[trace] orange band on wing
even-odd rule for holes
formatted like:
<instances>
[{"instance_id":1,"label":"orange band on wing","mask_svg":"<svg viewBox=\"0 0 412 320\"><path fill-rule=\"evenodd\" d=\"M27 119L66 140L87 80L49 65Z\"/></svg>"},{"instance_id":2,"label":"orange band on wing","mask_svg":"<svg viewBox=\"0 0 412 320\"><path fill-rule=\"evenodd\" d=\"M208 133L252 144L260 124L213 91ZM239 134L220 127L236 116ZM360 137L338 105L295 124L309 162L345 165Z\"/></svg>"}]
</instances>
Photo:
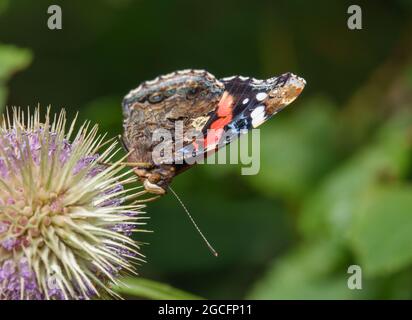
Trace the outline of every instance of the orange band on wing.
<instances>
[{"instance_id":1,"label":"orange band on wing","mask_svg":"<svg viewBox=\"0 0 412 320\"><path fill-rule=\"evenodd\" d=\"M225 91L218 105L217 112L218 119L211 123L210 127L210 131L208 130L207 136L205 142L204 146L206 150L217 145L223 133L223 128L232 121L233 115L234 97Z\"/></svg>"},{"instance_id":2,"label":"orange band on wing","mask_svg":"<svg viewBox=\"0 0 412 320\"><path fill-rule=\"evenodd\" d=\"M217 115L219 118L228 116L232 114L232 112L234 100L233 96L231 95L226 91L225 90L221 99L218 104Z\"/></svg>"},{"instance_id":3,"label":"orange band on wing","mask_svg":"<svg viewBox=\"0 0 412 320\"><path fill-rule=\"evenodd\" d=\"M223 129L225 125L227 125L231 121L233 117L234 97L231 95L226 91L225 91L221 99L218 104L217 113L218 119L215 120L210 126L211 129Z\"/></svg>"}]
</instances>

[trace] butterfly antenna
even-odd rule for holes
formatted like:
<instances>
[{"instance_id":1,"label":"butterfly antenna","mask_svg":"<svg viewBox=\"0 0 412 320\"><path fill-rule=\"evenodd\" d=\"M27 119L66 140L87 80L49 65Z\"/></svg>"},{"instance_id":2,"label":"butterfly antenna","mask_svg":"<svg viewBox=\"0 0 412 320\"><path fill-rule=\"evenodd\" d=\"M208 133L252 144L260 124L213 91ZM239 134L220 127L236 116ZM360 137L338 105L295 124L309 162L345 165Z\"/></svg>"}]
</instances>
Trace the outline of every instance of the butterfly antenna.
<instances>
[{"instance_id":1,"label":"butterfly antenna","mask_svg":"<svg viewBox=\"0 0 412 320\"><path fill-rule=\"evenodd\" d=\"M169 186L168 187L169 189L174 195L188 216L194 226L202 238L209 249L213 255L217 257L218 255L217 251L215 250L203 234L191 215L186 207L182 201L173 189Z\"/></svg>"}]
</instances>

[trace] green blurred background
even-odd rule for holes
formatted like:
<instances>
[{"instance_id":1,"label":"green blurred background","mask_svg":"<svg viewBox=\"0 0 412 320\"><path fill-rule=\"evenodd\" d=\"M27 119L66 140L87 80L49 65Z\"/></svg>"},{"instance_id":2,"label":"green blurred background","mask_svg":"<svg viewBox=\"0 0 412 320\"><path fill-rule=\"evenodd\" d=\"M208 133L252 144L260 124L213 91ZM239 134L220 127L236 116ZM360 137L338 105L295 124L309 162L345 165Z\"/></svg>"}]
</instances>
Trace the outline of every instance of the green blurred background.
<instances>
[{"instance_id":1,"label":"green blurred background","mask_svg":"<svg viewBox=\"0 0 412 320\"><path fill-rule=\"evenodd\" d=\"M107 0L91 1L0 0L0 106L52 105L55 112L64 106L72 117L79 110L80 117L100 124L102 130L114 136L122 131L121 101L123 96L142 81L179 69L203 68L220 77L238 74L263 78L290 71L304 77L308 84L301 96L292 106L261 127L261 170L257 176L242 176L238 165L206 165L193 168L174 180L174 187L220 254L216 259L207 250L175 199L170 194L147 206L152 234L138 234L136 238L151 244L143 247L148 263L140 267L140 277L165 283L204 298L317 299L412 298L412 0L383 1L234 1ZM363 9L363 30L352 31L347 28L347 7L355 2ZM47 7L52 4L60 4L63 12L63 30L53 31L47 28ZM362 266L363 290L348 290L348 267L353 264ZM137 290L129 296L151 297ZM138 287L144 283L132 282Z\"/></svg>"}]
</instances>

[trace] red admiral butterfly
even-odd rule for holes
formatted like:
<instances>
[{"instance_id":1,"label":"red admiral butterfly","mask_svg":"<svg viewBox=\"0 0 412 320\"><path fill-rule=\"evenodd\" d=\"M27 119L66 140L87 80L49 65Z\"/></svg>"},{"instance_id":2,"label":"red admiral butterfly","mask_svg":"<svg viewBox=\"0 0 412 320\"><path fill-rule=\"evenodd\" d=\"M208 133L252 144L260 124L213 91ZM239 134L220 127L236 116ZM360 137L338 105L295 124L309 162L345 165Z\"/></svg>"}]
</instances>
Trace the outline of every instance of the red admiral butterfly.
<instances>
[{"instance_id":1,"label":"red admiral butterfly","mask_svg":"<svg viewBox=\"0 0 412 320\"><path fill-rule=\"evenodd\" d=\"M236 137L244 130L248 130L257 127L296 99L306 84L305 80L291 73L286 73L280 76L262 80L239 76L228 77L218 80L209 72L201 70L182 70L158 77L154 80L145 82L125 96L122 104L124 119L124 133L122 139L126 148L129 152L128 165L135 167L134 171L141 181L148 192L155 194L164 194L172 180L175 176L192 165L185 163L178 164L176 157L163 159L163 163L158 163L153 160L153 150L161 141L153 141L153 133L160 128L169 130L174 134L176 122L182 121L184 131L195 130L199 131L203 137L203 146L199 149L199 143L190 139L182 141L182 147L178 150L174 150L173 154L183 156L194 151L199 155L205 156L230 142L231 138L221 141L224 134L229 132L229 136ZM174 148L176 141L169 141Z\"/></svg>"}]
</instances>

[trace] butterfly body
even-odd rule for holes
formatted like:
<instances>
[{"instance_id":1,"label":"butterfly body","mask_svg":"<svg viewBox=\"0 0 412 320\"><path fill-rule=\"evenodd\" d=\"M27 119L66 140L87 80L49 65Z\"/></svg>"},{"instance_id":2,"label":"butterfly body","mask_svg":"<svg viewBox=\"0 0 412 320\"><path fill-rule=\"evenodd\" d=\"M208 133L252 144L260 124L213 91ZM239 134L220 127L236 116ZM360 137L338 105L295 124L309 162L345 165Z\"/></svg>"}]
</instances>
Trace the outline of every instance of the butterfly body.
<instances>
[{"instance_id":1,"label":"butterfly body","mask_svg":"<svg viewBox=\"0 0 412 320\"><path fill-rule=\"evenodd\" d=\"M123 141L126 147L130 151L128 162L142 164L135 167L134 171L143 183L147 191L156 194L164 194L175 175L191 166L183 161L187 155L206 156L231 141L230 139L222 141L224 134L235 138L243 131L257 127L294 100L298 96L305 86L304 80L290 73L265 80L260 80L238 76L230 77L219 80L205 70L184 70L171 73L143 83L126 95L123 101L124 128ZM172 150L172 156L163 156L162 161L155 161L154 152L159 144L168 149ZM183 132L198 132L201 137L201 142L193 140L190 135L176 138L179 123ZM155 134L159 129L168 130L173 138L165 140L158 140L154 139Z\"/></svg>"}]
</instances>

